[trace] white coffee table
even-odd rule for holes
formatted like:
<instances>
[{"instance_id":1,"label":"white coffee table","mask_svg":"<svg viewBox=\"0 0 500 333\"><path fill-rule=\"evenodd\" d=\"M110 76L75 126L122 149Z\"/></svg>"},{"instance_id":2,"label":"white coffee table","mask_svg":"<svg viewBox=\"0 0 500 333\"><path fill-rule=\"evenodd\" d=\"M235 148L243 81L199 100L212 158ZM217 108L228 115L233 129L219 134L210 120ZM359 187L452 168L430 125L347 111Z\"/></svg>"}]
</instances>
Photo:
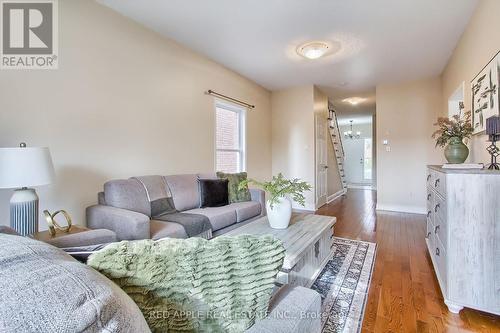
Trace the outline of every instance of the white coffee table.
<instances>
[{"instance_id":1,"label":"white coffee table","mask_svg":"<svg viewBox=\"0 0 500 333\"><path fill-rule=\"evenodd\" d=\"M336 219L335 217L309 214L298 214L293 216L290 225L287 229L272 229L269 225L267 217L263 217L226 233L222 236L235 236L244 234L259 235L270 234L283 241L286 252L283 267L277 278L277 283L310 287L324 267L329 259L332 252L332 246L333 230Z\"/></svg>"}]
</instances>

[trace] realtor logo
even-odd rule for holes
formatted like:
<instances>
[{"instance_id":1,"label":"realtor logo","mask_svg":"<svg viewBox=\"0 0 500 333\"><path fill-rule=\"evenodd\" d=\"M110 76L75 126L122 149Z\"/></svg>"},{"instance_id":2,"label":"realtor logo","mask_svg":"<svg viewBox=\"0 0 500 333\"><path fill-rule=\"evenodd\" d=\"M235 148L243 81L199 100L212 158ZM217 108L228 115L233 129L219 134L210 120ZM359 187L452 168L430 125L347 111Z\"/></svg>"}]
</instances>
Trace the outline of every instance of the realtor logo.
<instances>
[{"instance_id":1,"label":"realtor logo","mask_svg":"<svg viewBox=\"0 0 500 333\"><path fill-rule=\"evenodd\" d=\"M58 64L57 49L57 0L33 0L29 1L17 0L5 0L0 2L1 6L1 12L0 16L2 21L1 28L1 69L57 69Z\"/></svg>"}]
</instances>

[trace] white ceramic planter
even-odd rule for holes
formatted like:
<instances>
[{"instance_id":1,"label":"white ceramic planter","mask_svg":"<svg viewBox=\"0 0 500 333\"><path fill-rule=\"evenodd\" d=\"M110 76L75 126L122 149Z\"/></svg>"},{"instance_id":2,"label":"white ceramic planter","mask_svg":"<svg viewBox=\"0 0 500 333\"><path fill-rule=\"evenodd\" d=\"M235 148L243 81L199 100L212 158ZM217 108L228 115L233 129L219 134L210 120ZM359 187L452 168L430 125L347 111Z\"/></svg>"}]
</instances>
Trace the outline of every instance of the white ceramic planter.
<instances>
[{"instance_id":1,"label":"white ceramic planter","mask_svg":"<svg viewBox=\"0 0 500 333\"><path fill-rule=\"evenodd\" d=\"M272 210L268 200L266 203L267 214L269 222L271 228L278 229L286 229L288 226L291 218L292 210L292 206L291 201L287 198L279 198L277 203L274 204Z\"/></svg>"}]
</instances>

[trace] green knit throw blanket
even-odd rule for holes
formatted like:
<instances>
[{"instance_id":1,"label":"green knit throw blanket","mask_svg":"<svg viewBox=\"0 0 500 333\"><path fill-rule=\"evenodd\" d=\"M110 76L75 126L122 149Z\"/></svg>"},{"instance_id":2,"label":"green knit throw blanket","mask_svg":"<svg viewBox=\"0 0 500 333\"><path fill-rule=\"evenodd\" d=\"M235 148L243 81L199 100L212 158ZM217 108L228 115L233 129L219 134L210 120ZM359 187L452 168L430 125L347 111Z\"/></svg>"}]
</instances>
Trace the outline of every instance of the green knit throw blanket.
<instances>
[{"instance_id":1,"label":"green knit throw blanket","mask_svg":"<svg viewBox=\"0 0 500 333\"><path fill-rule=\"evenodd\" d=\"M243 332L254 324L255 320L266 316L275 278L283 263L284 249L281 241L269 236L260 236L243 235L235 237L219 237L209 241L201 238L128 241L111 244L89 257L88 264L98 270L116 283L136 302L153 332Z\"/></svg>"}]
</instances>

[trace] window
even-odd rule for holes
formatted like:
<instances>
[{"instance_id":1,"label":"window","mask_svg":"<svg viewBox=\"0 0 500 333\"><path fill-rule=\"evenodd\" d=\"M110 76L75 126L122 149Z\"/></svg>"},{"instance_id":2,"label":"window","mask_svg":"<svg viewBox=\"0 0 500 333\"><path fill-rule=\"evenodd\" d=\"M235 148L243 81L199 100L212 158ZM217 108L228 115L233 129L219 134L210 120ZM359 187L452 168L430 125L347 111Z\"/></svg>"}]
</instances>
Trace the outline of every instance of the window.
<instances>
[{"instance_id":1,"label":"window","mask_svg":"<svg viewBox=\"0 0 500 333\"><path fill-rule=\"evenodd\" d=\"M217 101L216 104L216 171L220 171L230 173L235 173L245 171L245 108L223 102Z\"/></svg>"}]
</instances>

